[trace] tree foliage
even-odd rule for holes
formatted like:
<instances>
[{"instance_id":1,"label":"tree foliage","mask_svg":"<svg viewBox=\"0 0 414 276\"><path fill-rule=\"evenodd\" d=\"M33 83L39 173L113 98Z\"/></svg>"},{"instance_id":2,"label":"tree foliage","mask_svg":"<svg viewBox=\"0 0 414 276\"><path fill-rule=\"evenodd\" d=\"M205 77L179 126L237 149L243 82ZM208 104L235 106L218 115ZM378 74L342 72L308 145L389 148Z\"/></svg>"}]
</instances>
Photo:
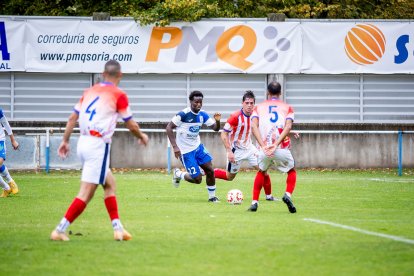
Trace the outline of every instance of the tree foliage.
<instances>
[{"instance_id":1,"label":"tree foliage","mask_svg":"<svg viewBox=\"0 0 414 276\"><path fill-rule=\"evenodd\" d=\"M145 0L120 0L116 1L94 0L56 0L52 1L40 0L3 0L0 9L0 14L7 15L56 16L90 16L95 12L108 12L113 16L131 16L140 21L142 25L152 24L167 25L173 21L186 21L193 22L205 18L260 18L267 17L269 13L283 13L289 18L312 19L414 19L414 0L165 0L161 1Z\"/></svg>"}]
</instances>

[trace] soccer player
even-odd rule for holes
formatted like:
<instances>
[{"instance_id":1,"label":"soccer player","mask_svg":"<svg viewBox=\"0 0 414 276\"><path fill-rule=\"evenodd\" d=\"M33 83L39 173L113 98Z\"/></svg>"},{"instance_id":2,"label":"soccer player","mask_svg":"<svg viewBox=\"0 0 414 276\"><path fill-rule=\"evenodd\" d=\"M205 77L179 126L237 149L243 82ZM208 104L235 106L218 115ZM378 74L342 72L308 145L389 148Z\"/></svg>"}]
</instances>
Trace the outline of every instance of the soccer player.
<instances>
[{"instance_id":1,"label":"soccer player","mask_svg":"<svg viewBox=\"0 0 414 276\"><path fill-rule=\"evenodd\" d=\"M243 95L242 102L242 108L231 114L221 132L221 138L227 153L227 171L222 169L215 168L214 171L215 177L221 179L228 181L232 181L236 176L239 171L243 161L247 161L249 165L257 170L259 169L257 161L258 149L252 144L251 135L251 117L255 104L255 94L249 90ZM271 194L271 183L269 175L266 174L265 181L263 185L266 196L266 200L271 201L276 201L277 199ZM261 139L257 141L261 147L265 147L265 145Z\"/></svg>"},{"instance_id":2,"label":"soccer player","mask_svg":"<svg viewBox=\"0 0 414 276\"><path fill-rule=\"evenodd\" d=\"M248 210L253 212L257 211L260 191L265 181L267 171L273 163L278 170L287 174L286 191L282 199L287 206L290 213L295 213L296 209L291 199L292 194L296 185L296 174L293 157L290 151L290 139L288 136L292 128L294 117L294 112L291 106L280 100L281 90L281 85L277 82L270 82L267 88L267 92L268 99L262 103L256 106L252 116L252 130L257 140L261 139L267 146L259 152L258 159L259 170L256 175L254 182L253 193L253 199L252 204Z\"/></svg>"},{"instance_id":3,"label":"soccer player","mask_svg":"<svg viewBox=\"0 0 414 276\"><path fill-rule=\"evenodd\" d=\"M220 130L220 125L221 113L214 113L214 120L203 110L201 110L203 102L203 94L199 91L192 91L189 96L190 106L177 113L167 125L166 131L174 151L175 157L181 161L187 172L183 172L179 169L175 168L173 174L173 185L178 188L181 179L191 183L200 184L202 180L202 174L200 168L205 172L208 193L209 197L208 201L216 203L220 201L215 194L216 189L214 173L212 165L212 157L204 146L200 141L199 131L204 123L215 131ZM172 129L176 129L176 136L175 136Z\"/></svg>"},{"instance_id":4,"label":"soccer player","mask_svg":"<svg viewBox=\"0 0 414 276\"><path fill-rule=\"evenodd\" d=\"M19 190L17 185L11 176L4 162L6 159L6 148L5 141L6 137L5 130L10 138L10 141L14 150L18 149L19 145L14 136L11 128L9 124L7 119L3 113L2 109L0 107L0 186L2 190L0 197L7 197L11 194L17 194ZM3 129L4 126L5 132Z\"/></svg>"},{"instance_id":5,"label":"soccer player","mask_svg":"<svg viewBox=\"0 0 414 276\"><path fill-rule=\"evenodd\" d=\"M62 219L50 236L51 240L60 241L68 241L69 239L65 232L70 224L82 213L92 198L98 186L102 185L104 192L104 202L113 226L115 240L129 240L133 237L125 230L119 218L116 196L116 183L114 177L109 168L109 158L111 139L115 129L118 117L122 118L126 126L142 145L148 145L148 136L140 130L139 125L133 120L126 93L117 87L122 77L121 66L117 61L111 60L105 64L103 75L104 82L99 83L86 90L74 108L74 112L69 117L61 144L58 149L58 155L63 158L67 157L69 153L69 138L79 118L80 136L77 147L78 156L82 162L82 171L80 191L73 201Z\"/></svg>"}]
</instances>

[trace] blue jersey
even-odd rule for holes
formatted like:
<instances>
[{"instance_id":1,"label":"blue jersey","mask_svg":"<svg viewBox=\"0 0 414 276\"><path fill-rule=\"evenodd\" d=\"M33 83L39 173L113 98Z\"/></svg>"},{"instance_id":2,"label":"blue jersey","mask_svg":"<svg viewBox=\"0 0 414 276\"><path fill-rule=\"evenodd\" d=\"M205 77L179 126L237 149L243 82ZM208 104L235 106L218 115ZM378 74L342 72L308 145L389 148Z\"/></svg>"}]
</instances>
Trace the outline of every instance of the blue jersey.
<instances>
[{"instance_id":1,"label":"blue jersey","mask_svg":"<svg viewBox=\"0 0 414 276\"><path fill-rule=\"evenodd\" d=\"M199 132L203 124L210 126L214 124L215 122L205 111L201 110L196 114L191 111L191 108L188 107L178 113L172 118L172 122L177 126L176 133L176 141L179 148L182 154L190 152L196 149L200 145L200 141Z\"/></svg>"}]
</instances>

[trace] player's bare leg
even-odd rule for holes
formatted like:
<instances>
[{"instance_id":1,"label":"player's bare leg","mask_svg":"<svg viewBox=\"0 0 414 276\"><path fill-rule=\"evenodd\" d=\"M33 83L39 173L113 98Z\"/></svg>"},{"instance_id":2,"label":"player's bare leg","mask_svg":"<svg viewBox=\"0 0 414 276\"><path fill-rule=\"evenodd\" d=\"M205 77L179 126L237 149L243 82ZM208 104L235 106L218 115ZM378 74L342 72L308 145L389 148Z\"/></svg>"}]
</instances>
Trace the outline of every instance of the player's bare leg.
<instances>
[{"instance_id":1,"label":"player's bare leg","mask_svg":"<svg viewBox=\"0 0 414 276\"><path fill-rule=\"evenodd\" d=\"M172 183L174 187L178 188L181 180L184 180L188 182L196 184L200 184L202 181L202 174L197 175L199 176L193 178L188 172L184 172L177 168L176 167L173 171L173 178Z\"/></svg>"}]
</instances>

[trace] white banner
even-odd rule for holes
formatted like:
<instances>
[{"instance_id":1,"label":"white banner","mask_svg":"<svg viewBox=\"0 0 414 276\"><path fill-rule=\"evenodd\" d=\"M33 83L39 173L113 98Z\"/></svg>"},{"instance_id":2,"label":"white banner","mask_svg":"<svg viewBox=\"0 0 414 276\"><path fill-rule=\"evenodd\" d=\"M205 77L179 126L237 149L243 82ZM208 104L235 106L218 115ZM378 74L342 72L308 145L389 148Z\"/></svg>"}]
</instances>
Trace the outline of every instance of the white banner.
<instances>
[{"instance_id":1,"label":"white banner","mask_svg":"<svg viewBox=\"0 0 414 276\"><path fill-rule=\"evenodd\" d=\"M110 59L121 61L124 73L236 73L297 72L300 67L301 39L298 29L299 23L274 23L211 22L201 22L190 24L177 24L167 27L141 27L133 21L111 21L105 22L78 21L29 21L26 51L26 70L40 72L101 72L105 62Z\"/></svg>"},{"instance_id":2,"label":"white banner","mask_svg":"<svg viewBox=\"0 0 414 276\"><path fill-rule=\"evenodd\" d=\"M197 22L190 24L177 24L167 27L145 27L141 37L146 47L139 53L142 54L139 72L148 73L231 73L293 73L299 70L301 62L301 39L298 23L252 22L236 22L211 21L207 22Z\"/></svg>"},{"instance_id":3,"label":"white banner","mask_svg":"<svg viewBox=\"0 0 414 276\"><path fill-rule=\"evenodd\" d=\"M119 60L125 73L251 73L260 74L291 73L322 74L365 73L383 74L414 73L414 43L409 41L414 39L414 25L407 22L303 22L229 21L204 21L192 23L177 23L168 27L140 26L135 21L81 21L53 20L29 20L25 22L9 21L0 21L0 71L57 72L75 72L100 73L106 61L112 59Z\"/></svg>"},{"instance_id":4,"label":"white banner","mask_svg":"<svg viewBox=\"0 0 414 276\"><path fill-rule=\"evenodd\" d=\"M25 33L25 22L21 22L11 21L5 20L7 21L0 21L0 72L7 71L25 71L25 56L24 47L25 39L24 41Z\"/></svg>"},{"instance_id":5,"label":"white banner","mask_svg":"<svg viewBox=\"0 0 414 276\"><path fill-rule=\"evenodd\" d=\"M64 21L60 20L54 21L38 21L29 21L27 26L28 30L26 38L27 42L26 47L26 70L30 72L86 72L97 73L102 72L103 66L108 60L113 59L120 60L124 73L136 73L140 62L138 53L141 47L137 25L134 21Z\"/></svg>"},{"instance_id":6,"label":"white banner","mask_svg":"<svg viewBox=\"0 0 414 276\"><path fill-rule=\"evenodd\" d=\"M328 22L320 23L305 22L301 24L303 35L303 62L300 73L325 74L356 73L390 74L401 73L414 73L414 42L409 43L409 38L414 39L414 25L407 22L377 22L369 23L365 22L355 23L349 23L345 22L337 23Z\"/></svg>"}]
</instances>

